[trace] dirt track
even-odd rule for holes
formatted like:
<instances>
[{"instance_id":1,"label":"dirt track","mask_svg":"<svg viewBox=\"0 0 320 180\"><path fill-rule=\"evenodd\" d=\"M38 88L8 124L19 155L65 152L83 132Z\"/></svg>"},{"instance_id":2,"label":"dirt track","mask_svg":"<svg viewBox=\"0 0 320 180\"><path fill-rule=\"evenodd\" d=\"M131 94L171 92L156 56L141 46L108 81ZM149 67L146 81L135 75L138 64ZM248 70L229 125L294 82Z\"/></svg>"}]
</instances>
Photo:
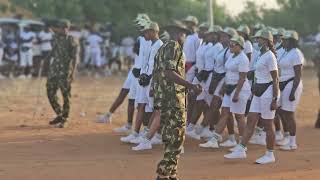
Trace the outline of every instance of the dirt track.
<instances>
[{"instance_id":1,"label":"dirt track","mask_svg":"<svg viewBox=\"0 0 320 180\"><path fill-rule=\"evenodd\" d=\"M155 176L155 167L162 154L162 146L156 146L154 150L142 152L131 152L131 145L123 144L119 141L120 135L112 132L113 128L123 124L126 119L126 104L122 105L114 116L112 125L104 125L92 123L93 119L107 109L117 94L123 80L116 77L96 80L82 78L75 81L73 89L71 121L67 129L53 129L46 124L54 116L47 102L45 90L45 80L0 80L0 180L121 180L152 180ZM298 141L299 149L295 152L286 152L276 151L277 163L265 166L253 165L254 160L264 152L264 148L259 146L249 146L248 159L231 161L226 160L222 157L227 151L226 149L214 150L205 150L198 148L198 142L187 139L185 147L185 153L180 160L179 173L182 180L243 179L320 179L320 131L313 128L314 123L319 106L320 99L317 90L317 80L314 72L306 71L304 75L304 92L301 104L298 111ZM79 112L85 112L87 116L81 117Z\"/></svg>"}]
</instances>

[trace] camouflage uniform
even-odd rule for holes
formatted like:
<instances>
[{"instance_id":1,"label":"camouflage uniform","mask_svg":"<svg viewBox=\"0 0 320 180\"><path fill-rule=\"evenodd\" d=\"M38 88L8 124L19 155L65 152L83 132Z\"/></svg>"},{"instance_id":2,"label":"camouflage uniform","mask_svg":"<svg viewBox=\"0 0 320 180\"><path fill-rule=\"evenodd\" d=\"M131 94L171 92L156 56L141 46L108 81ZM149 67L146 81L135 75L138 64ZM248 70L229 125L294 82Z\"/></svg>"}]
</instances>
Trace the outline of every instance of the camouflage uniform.
<instances>
[{"instance_id":1,"label":"camouflage uniform","mask_svg":"<svg viewBox=\"0 0 320 180\"><path fill-rule=\"evenodd\" d=\"M160 48L155 58L154 73L154 77L152 83L152 87L154 91L154 107L160 109L161 129L162 137L165 147L164 159L160 161L158 165L157 172L160 176L167 176L174 177L177 173L177 167L179 156L181 152L185 137L185 127L186 123L185 116L185 87L174 83L166 79L164 72L166 70L173 70L183 77L185 76L184 59L182 48L178 42L170 40Z\"/></svg>"},{"instance_id":2,"label":"camouflage uniform","mask_svg":"<svg viewBox=\"0 0 320 180\"><path fill-rule=\"evenodd\" d=\"M47 95L50 103L57 116L61 116L65 120L68 118L70 109L70 103L69 99L71 96L71 82L73 78L73 72L75 68L76 60L76 54L77 44L71 36L67 35L54 35L52 44L53 48L50 56L52 59L52 63L50 64L48 77L46 86L47 88ZM57 93L60 88L63 98L63 110L58 102L58 98Z\"/></svg>"}]
</instances>

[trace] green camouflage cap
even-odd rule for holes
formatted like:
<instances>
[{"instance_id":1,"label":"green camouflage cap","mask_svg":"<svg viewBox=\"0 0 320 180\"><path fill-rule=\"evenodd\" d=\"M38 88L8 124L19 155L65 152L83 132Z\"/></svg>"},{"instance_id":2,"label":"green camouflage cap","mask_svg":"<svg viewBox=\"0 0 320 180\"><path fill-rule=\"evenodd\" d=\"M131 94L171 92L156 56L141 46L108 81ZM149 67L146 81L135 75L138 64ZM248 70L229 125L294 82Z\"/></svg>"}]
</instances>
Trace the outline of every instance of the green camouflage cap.
<instances>
[{"instance_id":1,"label":"green camouflage cap","mask_svg":"<svg viewBox=\"0 0 320 180\"><path fill-rule=\"evenodd\" d=\"M166 31L164 31L159 37L161 40L165 42L169 40L170 38L170 36L168 32Z\"/></svg>"},{"instance_id":2,"label":"green camouflage cap","mask_svg":"<svg viewBox=\"0 0 320 180\"><path fill-rule=\"evenodd\" d=\"M150 22L150 21L144 19L140 19L142 20L139 20L136 24L137 27L142 28L140 30L144 29L144 27L148 25Z\"/></svg>"},{"instance_id":3,"label":"green camouflage cap","mask_svg":"<svg viewBox=\"0 0 320 180\"><path fill-rule=\"evenodd\" d=\"M279 29L274 29L272 33L274 37L275 36L283 36L285 32L285 29L283 28L277 28Z\"/></svg>"},{"instance_id":4,"label":"green camouflage cap","mask_svg":"<svg viewBox=\"0 0 320 180\"><path fill-rule=\"evenodd\" d=\"M159 32L160 30L158 23L150 21L151 22L145 23L147 24L143 27L142 31L151 30L155 30L153 31Z\"/></svg>"},{"instance_id":5,"label":"green camouflage cap","mask_svg":"<svg viewBox=\"0 0 320 180\"><path fill-rule=\"evenodd\" d=\"M136 22L136 23L140 21L141 19L150 21L150 19L148 15L144 13L139 13L135 19L134 22Z\"/></svg>"},{"instance_id":6,"label":"green camouflage cap","mask_svg":"<svg viewBox=\"0 0 320 180\"><path fill-rule=\"evenodd\" d=\"M173 28L179 29L179 30L183 31L188 34L189 32L190 34L190 31L182 22L178 20L175 20L170 24L169 25L162 27L167 30Z\"/></svg>"},{"instance_id":7,"label":"green camouflage cap","mask_svg":"<svg viewBox=\"0 0 320 180\"><path fill-rule=\"evenodd\" d=\"M58 20L54 26L54 27L63 28L69 28L71 24L69 20L65 19L60 19L62 20Z\"/></svg>"},{"instance_id":8,"label":"green camouflage cap","mask_svg":"<svg viewBox=\"0 0 320 180\"><path fill-rule=\"evenodd\" d=\"M254 37L253 35L253 38L261 38L266 39L270 41L273 41L273 37L271 32L269 30L265 29L260 29L262 30L257 31Z\"/></svg>"},{"instance_id":9,"label":"green camouflage cap","mask_svg":"<svg viewBox=\"0 0 320 180\"><path fill-rule=\"evenodd\" d=\"M189 15L190 16L188 16L184 19L182 20L185 22L191 22L195 24L196 25L198 25L198 21L197 17Z\"/></svg>"},{"instance_id":10,"label":"green camouflage cap","mask_svg":"<svg viewBox=\"0 0 320 180\"><path fill-rule=\"evenodd\" d=\"M265 28L265 25L260 23L258 23L254 25L253 28L256 29L261 29Z\"/></svg>"},{"instance_id":11,"label":"green camouflage cap","mask_svg":"<svg viewBox=\"0 0 320 180\"><path fill-rule=\"evenodd\" d=\"M199 30L201 28L209 29L210 25L206 22L203 23L202 22L199 26Z\"/></svg>"},{"instance_id":12,"label":"green camouflage cap","mask_svg":"<svg viewBox=\"0 0 320 180\"><path fill-rule=\"evenodd\" d=\"M222 27L218 25L212 25L214 26L210 26L210 27L206 33L208 34L211 33L217 33L223 31Z\"/></svg>"},{"instance_id":13,"label":"green camouflage cap","mask_svg":"<svg viewBox=\"0 0 320 180\"><path fill-rule=\"evenodd\" d=\"M239 44L243 49L245 41L244 38L238 35L236 35L232 37L230 41L235 42L237 44Z\"/></svg>"},{"instance_id":14,"label":"green camouflage cap","mask_svg":"<svg viewBox=\"0 0 320 180\"><path fill-rule=\"evenodd\" d=\"M246 25L242 25L240 26L239 26L237 30L238 32L242 32L248 35L250 35L250 28Z\"/></svg>"},{"instance_id":15,"label":"green camouflage cap","mask_svg":"<svg viewBox=\"0 0 320 180\"><path fill-rule=\"evenodd\" d=\"M297 32L292 30L287 30L289 31L285 31L283 38L284 39L293 39L297 41L299 40L299 36Z\"/></svg>"},{"instance_id":16,"label":"green camouflage cap","mask_svg":"<svg viewBox=\"0 0 320 180\"><path fill-rule=\"evenodd\" d=\"M235 29L230 27L226 27L222 32L226 33L227 34L232 37L236 35L238 35L238 34Z\"/></svg>"}]
</instances>

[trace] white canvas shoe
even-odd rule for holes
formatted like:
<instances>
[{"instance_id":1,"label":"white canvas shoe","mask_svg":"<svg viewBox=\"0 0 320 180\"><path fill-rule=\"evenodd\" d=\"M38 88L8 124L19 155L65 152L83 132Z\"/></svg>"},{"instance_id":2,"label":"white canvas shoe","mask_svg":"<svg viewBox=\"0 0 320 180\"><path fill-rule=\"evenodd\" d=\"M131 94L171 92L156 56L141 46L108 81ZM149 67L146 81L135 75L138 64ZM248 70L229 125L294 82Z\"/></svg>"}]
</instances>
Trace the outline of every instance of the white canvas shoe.
<instances>
[{"instance_id":1,"label":"white canvas shoe","mask_svg":"<svg viewBox=\"0 0 320 180\"><path fill-rule=\"evenodd\" d=\"M142 139L144 140L137 145L138 146L132 147L133 152L134 151L137 151L148 150L152 149L152 146L151 141L145 138Z\"/></svg>"},{"instance_id":2,"label":"white canvas shoe","mask_svg":"<svg viewBox=\"0 0 320 180\"><path fill-rule=\"evenodd\" d=\"M158 134L155 134L151 140L151 144L154 145L163 144L162 140L161 135L157 133Z\"/></svg>"},{"instance_id":3,"label":"white canvas shoe","mask_svg":"<svg viewBox=\"0 0 320 180\"><path fill-rule=\"evenodd\" d=\"M259 145L266 146L266 132L263 131L253 139L249 141L250 144L254 144Z\"/></svg>"},{"instance_id":4,"label":"white canvas shoe","mask_svg":"<svg viewBox=\"0 0 320 180\"><path fill-rule=\"evenodd\" d=\"M290 141L288 136L285 136L282 140L278 141L276 141L276 145L280 146L284 146L288 144L289 144Z\"/></svg>"},{"instance_id":5,"label":"white canvas shoe","mask_svg":"<svg viewBox=\"0 0 320 180\"><path fill-rule=\"evenodd\" d=\"M129 136L123 137L120 138L121 142L127 143L131 143L129 142L137 138L138 136L138 134L136 133L130 133L132 134L127 135Z\"/></svg>"},{"instance_id":6,"label":"white canvas shoe","mask_svg":"<svg viewBox=\"0 0 320 180\"><path fill-rule=\"evenodd\" d=\"M187 137L194 138L192 139L200 140L201 138L199 134L197 134L195 130L193 130L189 132L186 132Z\"/></svg>"},{"instance_id":7,"label":"white canvas shoe","mask_svg":"<svg viewBox=\"0 0 320 180\"><path fill-rule=\"evenodd\" d=\"M256 164L263 164L274 163L275 161L274 153L272 152L266 152L266 154L260 158L256 160Z\"/></svg>"},{"instance_id":8,"label":"white canvas shoe","mask_svg":"<svg viewBox=\"0 0 320 180\"><path fill-rule=\"evenodd\" d=\"M297 149L299 147L295 144L291 144L289 143L286 145L280 146L280 150L287 151L293 151Z\"/></svg>"},{"instance_id":9,"label":"white canvas shoe","mask_svg":"<svg viewBox=\"0 0 320 180\"><path fill-rule=\"evenodd\" d=\"M225 147L234 147L238 144L237 143L236 141L233 141L229 139L224 142L220 144L220 146Z\"/></svg>"},{"instance_id":10,"label":"white canvas shoe","mask_svg":"<svg viewBox=\"0 0 320 180\"><path fill-rule=\"evenodd\" d=\"M281 131L277 131L276 134L275 140L278 141L282 140L284 137Z\"/></svg>"},{"instance_id":11,"label":"white canvas shoe","mask_svg":"<svg viewBox=\"0 0 320 180\"><path fill-rule=\"evenodd\" d=\"M239 145L237 145L234 147L229 149L230 153L231 152L237 151L243 149L243 147L238 144ZM246 152L247 150L246 146L245 148L244 148Z\"/></svg>"},{"instance_id":12,"label":"white canvas shoe","mask_svg":"<svg viewBox=\"0 0 320 180\"><path fill-rule=\"evenodd\" d=\"M121 127L117 128L116 127L113 131L115 132L120 133L126 133L132 129L132 125L126 124Z\"/></svg>"},{"instance_id":13,"label":"white canvas shoe","mask_svg":"<svg viewBox=\"0 0 320 180\"><path fill-rule=\"evenodd\" d=\"M108 112L108 113L105 114L97 118L96 123L111 123L112 118L112 114Z\"/></svg>"},{"instance_id":14,"label":"white canvas shoe","mask_svg":"<svg viewBox=\"0 0 320 180\"><path fill-rule=\"evenodd\" d=\"M141 135L138 136L134 139L133 139L129 142L133 144L138 144L142 143L145 139L145 137L143 136L139 136Z\"/></svg>"},{"instance_id":15,"label":"white canvas shoe","mask_svg":"<svg viewBox=\"0 0 320 180\"><path fill-rule=\"evenodd\" d=\"M231 159L243 159L247 157L246 152L246 148L244 148L240 146L238 147L239 146L235 146L239 148L235 149L236 150L228 154L224 155L224 158Z\"/></svg>"},{"instance_id":16,"label":"white canvas shoe","mask_svg":"<svg viewBox=\"0 0 320 180\"><path fill-rule=\"evenodd\" d=\"M207 143L199 144L200 147L205 148L212 148L216 149L219 148L218 140L217 139L213 137L213 139L212 137L209 141L205 142Z\"/></svg>"},{"instance_id":17,"label":"white canvas shoe","mask_svg":"<svg viewBox=\"0 0 320 180\"><path fill-rule=\"evenodd\" d=\"M200 134L200 138L209 138L213 137L213 132L208 129L210 128L204 128Z\"/></svg>"}]
</instances>

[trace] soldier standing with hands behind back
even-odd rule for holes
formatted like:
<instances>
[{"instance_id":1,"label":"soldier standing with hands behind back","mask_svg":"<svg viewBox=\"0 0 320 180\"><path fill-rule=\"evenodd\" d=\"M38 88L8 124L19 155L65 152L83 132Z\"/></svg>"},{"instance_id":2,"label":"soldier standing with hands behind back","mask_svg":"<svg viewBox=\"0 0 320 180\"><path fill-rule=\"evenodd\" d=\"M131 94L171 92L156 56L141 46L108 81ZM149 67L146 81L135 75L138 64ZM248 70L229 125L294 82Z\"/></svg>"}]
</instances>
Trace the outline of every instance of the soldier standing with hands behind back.
<instances>
[{"instance_id":1,"label":"soldier standing with hands behind back","mask_svg":"<svg viewBox=\"0 0 320 180\"><path fill-rule=\"evenodd\" d=\"M157 180L177 180L177 169L178 161L183 145L185 137L185 127L186 123L185 108L185 87L192 90L197 94L201 94L202 88L189 82L184 79L185 75L185 61L182 46L188 31L182 23L177 21L172 25L166 27L166 29L170 35L170 40L160 48L155 58L154 72L154 78L152 84L154 92L154 102L155 110L160 110L160 120L162 137L165 148L164 158L159 162L157 170L158 175Z\"/></svg>"},{"instance_id":2,"label":"soldier standing with hands behind back","mask_svg":"<svg viewBox=\"0 0 320 180\"><path fill-rule=\"evenodd\" d=\"M66 121L69 115L70 107L70 103L69 99L71 96L71 82L73 81L73 77L76 63L76 58L77 44L73 37L68 35L68 31L71 23L67 20L60 20L55 23L53 28L54 34L52 45L52 51L49 57L52 58L52 62L50 66L49 71L46 87L47 87L47 93L49 101L51 105L57 116L54 120L50 121L49 125L56 125L56 127L63 128ZM57 93L60 88L63 98L63 109L58 102L58 98Z\"/></svg>"}]
</instances>

